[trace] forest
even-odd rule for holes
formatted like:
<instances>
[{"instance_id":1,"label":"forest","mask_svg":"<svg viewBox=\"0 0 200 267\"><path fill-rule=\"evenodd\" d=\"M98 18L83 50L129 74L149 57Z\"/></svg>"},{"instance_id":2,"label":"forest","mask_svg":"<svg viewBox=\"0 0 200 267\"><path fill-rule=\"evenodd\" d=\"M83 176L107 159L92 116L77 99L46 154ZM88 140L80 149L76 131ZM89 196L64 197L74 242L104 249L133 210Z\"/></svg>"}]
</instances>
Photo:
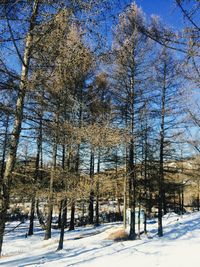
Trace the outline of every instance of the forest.
<instances>
[{"instance_id":1,"label":"forest","mask_svg":"<svg viewBox=\"0 0 200 267\"><path fill-rule=\"evenodd\" d=\"M200 100L199 88L200 82L200 4L198 0L173 0L169 1L180 18L180 24L175 27L168 26L158 15L146 15L141 6L135 2L127 0L42 0L1 0L0 5L0 256L2 252L6 224L15 220L21 223L28 221L27 237L34 235L35 223L38 222L44 233L44 239L49 240L52 235L52 229L59 229L57 250L63 249L66 230L72 231L79 226L93 225L97 227L103 223L122 221L129 240L136 240L148 232L147 219L157 218L157 236L164 237L163 216L171 211L181 214L200 209Z\"/></svg>"}]
</instances>

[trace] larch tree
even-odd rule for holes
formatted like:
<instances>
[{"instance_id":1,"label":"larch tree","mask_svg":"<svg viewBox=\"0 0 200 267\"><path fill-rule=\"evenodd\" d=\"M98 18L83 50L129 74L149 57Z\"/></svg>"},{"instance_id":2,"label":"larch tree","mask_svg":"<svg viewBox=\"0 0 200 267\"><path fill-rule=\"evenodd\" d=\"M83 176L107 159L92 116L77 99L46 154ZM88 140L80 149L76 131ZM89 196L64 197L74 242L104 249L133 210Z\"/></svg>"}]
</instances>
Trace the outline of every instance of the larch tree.
<instances>
[{"instance_id":1,"label":"larch tree","mask_svg":"<svg viewBox=\"0 0 200 267\"><path fill-rule=\"evenodd\" d=\"M130 136L130 139L127 145L127 172L129 191L129 206L131 210L130 237L132 239L136 239L135 221L136 195L137 180L136 165L137 158L136 151L136 145L138 137L140 133L138 120L139 118L139 111L143 104L144 98L145 80L148 73L144 71L147 67L148 56L151 45L149 41L138 29L138 24L145 24L144 15L134 2L119 17L119 24L116 28L114 35L113 51L114 57L114 74L113 78L115 87L114 91L115 97L115 102L121 114L122 122L124 126L128 131Z\"/></svg>"}]
</instances>

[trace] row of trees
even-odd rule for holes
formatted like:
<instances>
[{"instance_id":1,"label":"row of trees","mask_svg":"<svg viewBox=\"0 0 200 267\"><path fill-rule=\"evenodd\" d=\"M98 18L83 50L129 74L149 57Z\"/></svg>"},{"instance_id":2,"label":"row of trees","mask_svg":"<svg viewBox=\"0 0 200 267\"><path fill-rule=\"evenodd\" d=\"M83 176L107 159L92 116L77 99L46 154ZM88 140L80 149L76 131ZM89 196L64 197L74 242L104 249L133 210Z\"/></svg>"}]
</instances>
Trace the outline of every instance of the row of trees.
<instances>
[{"instance_id":1,"label":"row of trees","mask_svg":"<svg viewBox=\"0 0 200 267\"><path fill-rule=\"evenodd\" d=\"M67 215L67 207L71 207L70 230L74 229L75 209L77 201L88 199L88 223L99 225L99 199L107 194L103 185L107 169L113 169L111 176L118 181L118 177L123 177L124 189L124 210L129 207L131 211L130 238L136 239L135 215L136 207L142 205L147 213L153 194L158 212L158 235L163 236L162 221L163 210L166 214L169 203L171 176L181 170L176 167L170 166L169 162L179 160L183 157L181 145L184 139L184 127L187 119L184 113L187 109L183 98L186 81L198 83L199 79L198 73L196 23L192 29L188 28L183 42L177 42L177 36L167 29L154 16L150 22L145 20L142 10L134 3L130 4L119 16L118 26L113 29L113 43L107 51L101 46L104 31L93 23L103 21L99 11L108 7L109 2L74 1L63 4L63 1L44 1L34 0L27 4L22 1L15 3L2 3L0 12L2 22L1 45L3 53L7 58L2 55L0 71L1 89L1 168L0 227L0 254L2 249L3 237L10 201L21 194L31 202L29 235L33 235L33 225L36 206L40 221L45 229L45 240L51 237L53 207L56 199L60 201L60 223L61 231L58 249L62 249ZM39 208L39 199L43 196L47 200L48 212L46 223L41 218ZM14 66L9 63L13 56L10 51L14 51L22 68L19 76L17 60ZM173 181L173 192L183 191L183 181ZM173 53L175 49L187 53L187 61ZM178 5L184 13L182 2L177 1ZM23 143L27 144L23 151Z\"/></svg>"}]
</instances>

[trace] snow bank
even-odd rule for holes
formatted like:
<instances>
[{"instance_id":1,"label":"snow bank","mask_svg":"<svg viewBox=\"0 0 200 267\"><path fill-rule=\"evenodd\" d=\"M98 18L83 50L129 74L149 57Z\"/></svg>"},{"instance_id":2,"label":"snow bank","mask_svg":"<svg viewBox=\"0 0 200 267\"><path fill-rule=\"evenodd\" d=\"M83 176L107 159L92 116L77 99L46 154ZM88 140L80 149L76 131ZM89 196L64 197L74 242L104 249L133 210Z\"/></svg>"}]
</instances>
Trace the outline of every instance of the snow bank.
<instances>
[{"instance_id":1,"label":"snow bank","mask_svg":"<svg viewBox=\"0 0 200 267\"><path fill-rule=\"evenodd\" d=\"M25 234L27 231L28 223L22 225L13 232L9 232L5 237L5 243L3 249L3 256L0 261L0 266L38 266L54 267L57 266L108 267L128 266L153 267L177 267L200 266L199 242L200 238L200 212L179 216L173 213L165 215L163 219L164 233L164 237L158 239L157 232L157 224L153 222L148 225L149 229L148 236L142 235L140 240L133 241L115 242L107 238L110 234L122 228L122 224L109 223L96 228L92 227L79 228L71 232L66 232L65 237L64 248L62 251L56 252L58 242L59 234L58 230L53 230L52 239L48 240L43 240L43 232L37 225L35 235L31 237L25 238ZM13 223L7 226L7 230L14 226Z\"/></svg>"}]
</instances>

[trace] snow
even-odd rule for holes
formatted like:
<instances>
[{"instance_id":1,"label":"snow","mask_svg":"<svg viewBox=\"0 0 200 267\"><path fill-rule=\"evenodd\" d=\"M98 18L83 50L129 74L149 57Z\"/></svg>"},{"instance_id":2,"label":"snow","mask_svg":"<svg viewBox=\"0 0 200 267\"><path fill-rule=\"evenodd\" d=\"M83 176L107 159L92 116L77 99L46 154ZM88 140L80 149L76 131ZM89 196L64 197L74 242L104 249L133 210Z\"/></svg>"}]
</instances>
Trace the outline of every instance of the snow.
<instances>
[{"instance_id":1,"label":"snow","mask_svg":"<svg viewBox=\"0 0 200 267\"><path fill-rule=\"evenodd\" d=\"M56 251L58 243L59 234L59 230L53 230L51 239L47 240L43 240L44 233L37 224L34 236L25 238L28 226L28 222L21 225L13 231L8 233L5 237L5 242L3 248L3 256L0 260L0 266L26 266L37 267L42 266L49 267L54 266L110 267L127 267L131 266L150 267L177 267L200 266L200 255L199 251L200 245L200 212L179 216L171 212L163 217L164 232L164 236L160 239L157 235L157 224L155 220L149 221L148 226L149 231L147 236L142 235L140 240L132 241L115 242L108 239L109 234L123 227L121 223L113 223L105 224L99 227L81 227L71 232L66 231L65 236L64 249L61 251ZM15 222L7 225L7 231L19 223Z\"/></svg>"}]
</instances>

